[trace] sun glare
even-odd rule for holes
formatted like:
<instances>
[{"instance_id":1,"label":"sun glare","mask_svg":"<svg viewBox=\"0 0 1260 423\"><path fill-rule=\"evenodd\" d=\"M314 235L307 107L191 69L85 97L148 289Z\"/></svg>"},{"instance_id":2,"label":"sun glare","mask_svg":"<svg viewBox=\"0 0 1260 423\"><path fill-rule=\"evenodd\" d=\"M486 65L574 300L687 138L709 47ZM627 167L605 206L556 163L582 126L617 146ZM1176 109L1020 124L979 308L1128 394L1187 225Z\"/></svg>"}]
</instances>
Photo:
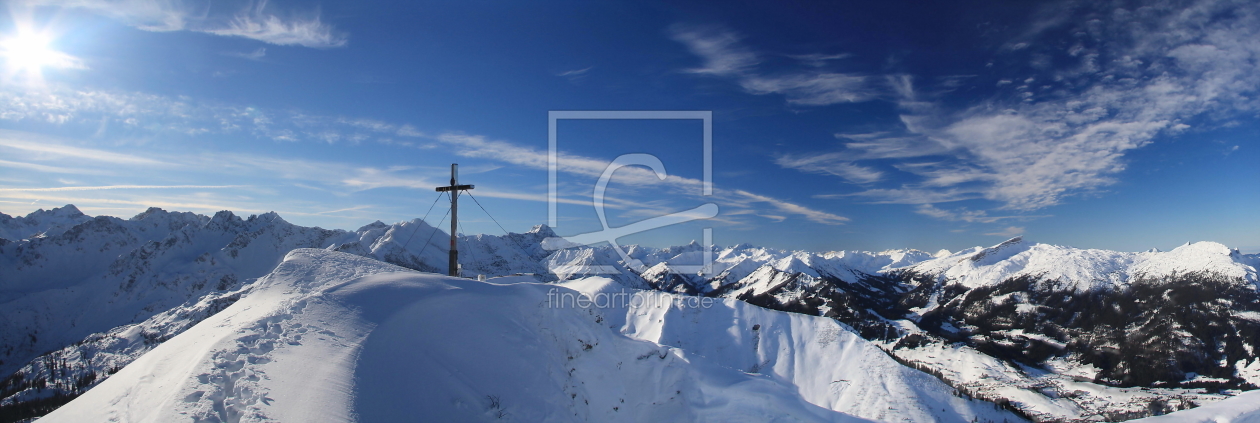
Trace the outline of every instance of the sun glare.
<instances>
[{"instance_id":1,"label":"sun glare","mask_svg":"<svg viewBox=\"0 0 1260 423\"><path fill-rule=\"evenodd\" d=\"M17 33L0 41L0 54L3 58L10 74L24 74L28 77L36 79L42 79L42 71L46 68L81 68L80 60L61 52L57 51L50 47L53 38L47 34L26 30L19 30Z\"/></svg>"}]
</instances>

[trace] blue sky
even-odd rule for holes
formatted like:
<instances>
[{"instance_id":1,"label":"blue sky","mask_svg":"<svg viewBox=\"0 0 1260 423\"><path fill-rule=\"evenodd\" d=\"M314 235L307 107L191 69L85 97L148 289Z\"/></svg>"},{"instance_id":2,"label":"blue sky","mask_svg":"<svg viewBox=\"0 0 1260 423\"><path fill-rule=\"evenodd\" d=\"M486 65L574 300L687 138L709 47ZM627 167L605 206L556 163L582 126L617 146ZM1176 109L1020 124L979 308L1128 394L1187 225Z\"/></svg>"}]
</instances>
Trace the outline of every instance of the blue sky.
<instances>
[{"instance_id":1,"label":"blue sky","mask_svg":"<svg viewBox=\"0 0 1260 423\"><path fill-rule=\"evenodd\" d=\"M0 211L15 216L72 202L91 215L131 216L152 205L170 210L251 214L275 210L294 224L352 229L376 220L391 222L424 216L456 161L478 200L511 232L547 222L549 110L707 110L713 112L713 196L700 195L703 170L701 121L564 120L558 124L558 232L568 235L601 229L590 198L606 164L624 153L650 153L659 158L670 176L662 182L641 166L617 171L605 197L609 225L618 226L712 202L721 209L718 217L644 232L621 241L661 246L686 243L711 226L717 244L743 243L812 250L912 248L956 250L1020 235L1037 242L1122 250L1169 249L1188 241L1213 240L1251 252L1260 251L1260 100L1260 6L1250 2L881 2L877 5L816 3L729 5L622 2L296 2L81 0L66 2L13 0L0 21ZM466 233L501 233L497 225L464 196L460 218ZM441 202L429 220L436 225L446 207Z\"/></svg>"}]
</instances>

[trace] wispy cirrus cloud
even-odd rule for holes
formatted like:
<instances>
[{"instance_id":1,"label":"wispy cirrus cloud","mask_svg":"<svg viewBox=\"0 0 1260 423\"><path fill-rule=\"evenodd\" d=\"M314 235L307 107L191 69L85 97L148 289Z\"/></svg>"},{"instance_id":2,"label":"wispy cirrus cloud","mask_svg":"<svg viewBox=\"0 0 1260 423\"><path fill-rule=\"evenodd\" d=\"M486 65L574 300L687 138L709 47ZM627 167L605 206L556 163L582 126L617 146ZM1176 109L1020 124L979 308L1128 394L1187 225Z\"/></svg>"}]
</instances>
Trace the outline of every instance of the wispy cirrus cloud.
<instances>
[{"instance_id":1,"label":"wispy cirrus cloud","mask_svg":"<svg viewBox=\"0 0 1260 423\"><path fill-rule=\"evenodd\" d=\"M0 188L0 192L54 192L77 191L117 190L132 189L213 189L246 188L250 185L110 185L108 186L78 186L56 187L34 188Z\"/></svg>"},{"instance_id":2,"label":"wispy cirrus cloud","mask_svg":"<svg viewBox=\"0 0 1260 423\"><path fill-rule=\"evenodd\" d=\"M107 172L96 170L85 169L72 167L43 165L34 163L9 161L10 160L0 160L0 167L3 167L29 170L39 172L65 174L107 174Z\"/></svg>"},{"instance_id":3,"label":"wispy cirrus cloud","mask_svg":"<svg viewBox=\"0 0 1260 423\"><path fill-rule=\"evenodd\" d=\"M1026 231L1025 227L1010 226L994 232L986 233L984 234L989 236L1012 237L1022 235Z\"/></svg>"},{"instance_id":4,"label":"wispy cirrus cloud","mask_svg":"<svg viewBox=\"0 0 1260 423\"><path fill-rule=\"evenodd\" d=\"M1075 61L1076 66L1052 74L1032 73L1016 77L1010 87L1011 101L990 101L959 112L918 108L903 116L909 131L929 137L954 152L959 161L953 166L906 168L942 188L981 181L985 197L1013 210L1035 210L1060 203L1066 197L1107 187L1126 168L1125 155L1154 141L1159 135L1178 135L1194 120L1209 125L1212 118L1250 112L1258 106L1252 96L1260 86L1260 78L1253 69L1260 50L1260 6L1253 3L1206 0L1183 5L1159 4L1144 6L1141 14L1103 7L1066 11L1086 19L1062 19L1062 24L1097 20L1115 31L1079 31L1089 35L1068 49L1061 59Z\"/></svg>"},{"instance_id":5,"label":"wispy cirrus cloud","mask_svg":"<svg viewBox=\"0 0 1260 423\"><path fill-rule=\"evenodd\" d=\"M884 173L875 169L857 164L841 153L832 153L816 155L782 155L775 159L775 163L783 167L821 174L827 174L840 177L853 184L868 184L877 182L884 178Z\"/></svg>"},{"instance_id":6,"label":"wispy cirrus cloud","mask_svg":"<svg viewBox=\"0 0 1260 423\"><path fill-rule=\"evenodd\" d=\"M910 187L902 187L898 188L876 188L854 193L844 194L816 194L813 198L830 199L859 198L874 204L907 204L914 205L932 203L944 203L967 200L979 199L983 198L983 194L975 190L959 189L945 189L941 190Z\"/></svg>"},{"instance_id":7,"label":"wispy cirrus cloud","mask_svg":"<svg viewBox=\"0 0 1260 423\"><path fill-rule=\"evenodd\" d=\"M873 202L917 205L918 213L947 221L991 222L990 213L977 210L936 208L935 204L966 200L989 200L995 209L1026 213L1054 206L1073 196L1098 192L1115 183L1127 168L1129 154L1167 136L1181 135L1193 125L1208 126L1259 110L1260 73L1254 71L1260 55L1260 3L1220 0L1144 3L1131 10L1115 3L1077 3L1044 11L1053 15L994 53L1006 62L1025 61L1023 66L998 70L998 94L965 107L948 106L948 94L960 84L974 83L972 77L935 81L894 74L884 77L901 112L901 126L867 134L837 134L845 144L841 150L792 154L807 160L779 160L780 165L809 172L834 174L850 184L869 184L872 179L855 178L844 169L880 162L887 180L899 186L873 186L856 193L826 195L822 198L863 198ZM1045 67L1044 60L1073 65Z\"/></svg>"},{"instance_id":8,"label":"wispy cirrus cloud","mask_svg":"<svg viewBox=\"0 0 1260 423\"><path fill-rule=\"evenodd\" d=\"M869 77L860 74L831 71L825 68L826 62L845 56L841 55L802 55L800 60L810 65L809 68L786 72L768 72L761 69L762 56L742 44L742 37L733 31L715 26L694 26L678 24L669 29L671 37L684 45L694 54L702 59L703 66L684 70L689 73L732 79L750 94L759 95L779 94L784 96L790 104L805 106L821 106L842 103L865 101L877 97L881 91L871 84Z\"/></svg>"},{"instance_id":9,"label":"wispy cirrus cloud","mask_svg":"<svg viewBox=\"0 0 1260 423\"><path fill-rule=\"evenodd\" d=\"M556 73L556 76L568 79L571 82L576 82L586 78L591 70L595 68L594 66L588 66L588 67L563 71Z\"/></svg>"},{"instance_id":10,"label":"wispy cirrus cloud","mask_svg":"<svg viewBox=\"0 0 1260 423\"><path fill-rule=\"evenodd\" d=\"M247 136L284 142L355 143L372 140L384 145L431 150L436 144L459 156L481 159L525 169L547 170L547 152L533 147L473 134L445 132L430 136L411 125L366 118L319 116L293 110L277 111L139 93L79 90L51 86L42 91L0 89L0 119L56 127L75 127L95 130L98 135L107 136L115 130L133 136L138 133L170 139L193 140L209 134ZM63 142L36 142L17 136L5 137L6 132L0 131L0 146L92 161L138 164L156 168L177 166L249 174L265 171L269 175L340 194L383 188L430 189L438 184L414 172L294 159L225 154L201 154L194 157L149 157L71 146ZM771 197L717 187L714 197L701 196L703 181L672 175L661 181L651 170L633 165L617 171L611 192L635 195L634 190L663 188L677 197L717 202L726 210L734 211L754 207L761 211L750 215L777 219L784 215L801 217L822 224L844 224L848 218ZM602 175L610 160L560 152L559 171L591 180ZM546 199L536 195L515 196L502 192L484 194L506 199L529 200ZM589 200L569 197L560 202L590 204Z\"/></svg>"},{"instance_id":11,"label":"wispy cirrus cloud","mask_svg":"<svg viewBox=\"0 0 1260 423\"><path fill-rule=\"evenodd\" d=\"M6 130L0 130L0 148L10 148L29 152L96 161L124 165L164 165L160 161L138 156L112 152L96 149L71 146L57 143L51 143L46 139L25 132ZM34 164L22 163L29 168Z\"/></svg>"},{"instance_id":12,"label":"wispy cirrus cloud","mask_svg":"<svg viewBox=\"0 0 1260 423\"><path fill-rule=\"evenodd\" d=\"M713 201L724 208L745 209L755 204L789 214L803 217L813 222L831 225L845 224L849 218L778 199L741 190L715 187L712 196L701 196L703 181L671 175L662 181L651 170L638 166L621 168L612 180L616 183L633 188L665 189L675 195L684 196L703 201ZM436 136L440 140L455 148L457 154L467 157L491 159L539 170L546 170L548 165L547 152L504 141L488 139L482 136L451 133ZM595 158L562 153L557 156L558 171L598 179L608 166L611 161Z\"/></svg>"},{"instance_id":13,"label":"wispy cirrus cloud","mask_svg":"<svg viewBox=\"0 0 1260 423\"><path fill-rule=\"evenodd\" d=\"M246 53L244 52L226 52L222 54L228 56L241 58L249 60L257 61L261 61L266 55L266 48L261 47L251 52Z\"/></svg>"},{"instance_id":14,"label":"wispy cirrus cloud","mask_svg":"<svg viewBox=\"0 0 1260 423\"><path fill-rule=\"evenodd\" d=\"M973 210L963 207L948 210L939 208L932 204L920 204L915 210L916 213L947 221L955 221L973 223L993 223L1004 220L1019 220L1023 221L1047 217L1048 215L1033 216L1023 215L991 216L987 211L981 210Z\"/></svg>"},{"instance_id":15,"label":"wispy cirrus cloud","mask_svg":"<svg viewBox=\"0 0 1260 423\"><path fill-rule=\"evenodd\" d=\"M564 77L580 76L585 74L595 67L591 66L585 68L570 70L557 73L557 76Z\"/></svg>"},{"instance_id":16,"label":"wispy cirrus cloud","mask_svg":"<svg viewBox=\"0 0 1260 423\"><path fill-rule=\"evenodd\" d=\"M292 45L316 48L343 47L347 41L347 36L321 20L318 9L309 11L280 13L265 0L257 0L236 4L236 12L227 14L218 13L223 7L208 1L182 0L151 1L145 0L77 0L61 1L39 0L19 0L10 4L10 9L48 7L85 10L146 31L189 31L253 39L275 45Z\"/></svg>"},{"instance_id":17,"label":"wispy cirrus cloud","mask_svg":"<svg viewBox=\"0 0 1260 423\"><path fill-rule=\"evenodd\" d=\"M318 11L312 12L310 16L282 18L266 11L267 1L259 0L250 7L236 14L222 26L207 26L197 31L226 36L233 36L253 39L276 45L295 45L318 48L339 47L344 46L347 41L346 37L321 21Z\"/></svg>"}]
</instances>

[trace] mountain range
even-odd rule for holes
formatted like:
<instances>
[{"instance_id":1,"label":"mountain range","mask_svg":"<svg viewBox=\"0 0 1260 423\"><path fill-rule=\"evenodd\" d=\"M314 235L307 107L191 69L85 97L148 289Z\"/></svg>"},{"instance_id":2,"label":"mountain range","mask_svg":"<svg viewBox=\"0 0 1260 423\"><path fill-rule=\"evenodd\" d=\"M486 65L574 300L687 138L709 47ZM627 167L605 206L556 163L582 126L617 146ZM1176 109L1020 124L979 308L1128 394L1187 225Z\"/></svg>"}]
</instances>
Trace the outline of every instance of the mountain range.
<instances>
[{"instance_id":1,"label":"mountain range","mask_svg":"<svg viewBox=\"0 0 1260 423\"><path fill-rule=\"evenodd\" d=\"M228 211L209 216L152 209L128 219L85 215L71 205L15 218L0 213L0 422L45 415L75 421L96 411L127 414L116 404L164 404L160 416L188 415L200 421L263 421L302 412L282 403L279 392L297 393L303 385L280 380L302 360L362 354L328 370L326 399L368 422L428 404L453 419L517 419L574 414L573 420L636 420L680 413L701 421L760 412L796 420L1113 421L1171 413L1221 401L1260 386L1260 296L1257 292L1259 258L1210 242L1188 243L1171 251L1118 252L1029 243L1018 237L990 247L932 253L917 250L804 252L737 246L626 247L632 266L611 247L543 248L556 234L543 224L524 234L458 236L463 274L491 276L487 283L430 275L445 270L449 236L418 219L391 225L375 222L353 231L300 227L269 213L242 218ZM537 398L488 390L492 383L475 375L453 379L438 373L471 371L464 365L407 364L410 380L347 388L348 380L387 376L391 368L367 362L367 356L402 358L411 346L432 344L430 357L480 357L511 374L510 363L542 369L512 381L555 391ZM709 299L719 306L701 310L684 307L539 307L551 288L578 295L620 292L670 299ZM420 383L462 386L460 394L446 400L398 398L406 407L355 398L366 389L388 398L393 390ZM457 324L417 323L418 331L434 337L386 332L390 325L441 317L415 308L462 291L451 304L442 303ZM483 340L503 331L507 321L531 356L507 357L484 351L505 346ZM650 364L634 356L636 371L658 376L640 380L618 372L631 352L650 349L664 355ZM355 318L339 323L295 312L296 302ZM339 325L318 343L285 344L297 333L309 333L321 325ZM182 370L153 385L152 372L178 364ZM715 260L703 273L673 270L701 264L707 254ZM672 398L655 396L662 386L682 386ZM402 303L383 299L395 291L411 292ZM476 298L514 298L488 308ZM123 397L160 386L169 387L128 400ZM290 351L290 365L277 364L281 350ZM614 396L633 405L604 407ZM580 392L570 384L600 386ZM594 352L575 360L570 351ZM256 395L227 395L247 388Z\"/></svg>"}]
</instances>

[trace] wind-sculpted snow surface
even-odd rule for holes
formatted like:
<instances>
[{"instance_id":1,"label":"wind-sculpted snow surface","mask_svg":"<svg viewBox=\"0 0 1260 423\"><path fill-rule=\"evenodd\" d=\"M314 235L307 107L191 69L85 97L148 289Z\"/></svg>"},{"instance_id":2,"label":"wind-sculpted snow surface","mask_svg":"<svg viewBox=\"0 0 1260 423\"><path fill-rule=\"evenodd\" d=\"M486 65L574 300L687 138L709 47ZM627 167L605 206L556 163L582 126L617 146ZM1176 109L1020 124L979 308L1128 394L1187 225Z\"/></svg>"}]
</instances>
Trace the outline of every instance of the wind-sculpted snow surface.
<instances>
[{"instance_id":1,"label":"wind-sculpted snow surface","mask_svg":"<svg viewBox=\"0 0 1260 423\"><path fill-rule=\"evenodd\" d=\"M988 405L954 397L932 377L896 366L886 355L831 320L764 310L722 300L712 308L683 309L666 300L663 308L600 308L552 303L557 293L581 295L570 288L534 283L497 284L419 273L365 258L321 250L292 251L282 264L236 303L148 353L90 391L40 420L50 422L113 421L145 422L386 421L690 421L863 421L832 407L889 421L965 421L1010 418ZM607 293L614 285L586 281L585 285ZM687 336L686 342L652 342L659 337ZM794 340L796 331L820 336L810 340ZM840 365L812 374L809 369L828 364Z\"/></svg>"}]
</instances>

